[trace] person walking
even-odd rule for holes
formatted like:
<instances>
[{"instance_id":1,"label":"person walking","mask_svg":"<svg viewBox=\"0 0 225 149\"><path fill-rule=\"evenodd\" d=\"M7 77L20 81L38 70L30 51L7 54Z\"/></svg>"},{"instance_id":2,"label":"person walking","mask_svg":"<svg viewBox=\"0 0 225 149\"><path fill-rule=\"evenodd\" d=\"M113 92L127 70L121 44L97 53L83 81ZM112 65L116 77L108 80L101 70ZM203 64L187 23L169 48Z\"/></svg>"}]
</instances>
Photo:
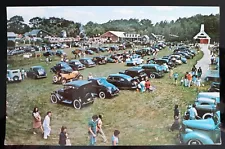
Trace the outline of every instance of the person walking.
<instances>
[{"instance_id":1,"label":"person walking","mask_svg":"<svg viewBox=\"0 0 225 149\"><path fill-rule=\"evenodd\" d=\"M188 87L188 78L187 80L188 76L188 72L186 72L184 79L184 86L187 87Z\"/></svg>"},{"instance_id":2,"label":"person walking","mask_svg":"<svg viewBox=\"0 0 225 149\"><path fill-rule=\"evenodd\" d=\"M21 75L23 81L25 78L25 71L22 67L21 71Z\"/></svg>"},{"instance_id":3,"label":"person walking","mask_svg":"<svg viewBox=\"0 0 225 149\"><path fill-rule=\"evenodd\" d=\"M169 74L169 78L172 79L173 73L173 68L171 68Z\"/></svg>"},{"instance_id":4,"label":"person walking","mask_svg":"<svg viewBox=\"0 0 225 149\"><path fill-rule=\"evenodd\" d=\"M33 110L32 114L33 118L33 134L36 134L35 129L41 129L43 135L43 133L44 133L41 121L41 117L39 111L37 107L36 106Z\"/></svg>"},{"instance_id":5,"label":"person walking","mask_svg":"<svg viewBox=\"0 0 225 149\"><path fill-rule=\"evenodd\" d=\"M200 66L197 71L198 78L199 76L200 78L202 74L202 70Z\"/></svg>"},{"instance_id":6,"label":"person walking","mask_svg":"<svg viewBox=\"0 0 225 149\"><path fill-rule=\"evenodd\" d=\"M101 115L98 116L97 125L97 134L101 134L100 135L102 138L105 144L107 141L106 137L102 129L102 120L103 116Z\"/></svg>"},{"instance_id":7,"label":"person walking","mask_svg":"<svg viewBox=\"0 0 225 149\"><path fill-rule=\"evenodd\" d=\"M192 83L195 87L196 85L197 77L198 76L194 75L192 77Z\"/></svg>"},{"instance_id":8,"label":"person walking","mask_svg":"<svg viewBox=\"0 0 225 149\"><path fill-rule=\"evenodd\" d=\"M190 115L190 120L196 120L194 119L199 118L196 108L196 106L197 105L193 104L189 111Z\"/></svg>"},{"instance_id":9,"label":"person walking","mask_svg":"<svg viewBox=\"0 0 225 149\"><path fill-rule=\"evenodd\" d=\"M112 146L117 146L119 142L119 137L120 131L119 130L115 130L113 135L112 138Z\"/></svg>"},{"instance_id":10,"label":"person walking","mask_svg":"<svg viewBox=\"0 0 225 149\"><path fill-rule=\"evenodd\" d=\"M188 83L188 87L192 86L191 85L192 80L192 76L191 73L188 73L187 77Z\"/></svg>"},{"instance_id":11,"label":"person walking","mask_svg":"<svg viewBox=\"0 0 225 149\"><path fill-rule=\"evenodd\" d=\"M199 76L196 80L196 85L198 89L201 85L201 78Z\"/></svg>"},{"instance_id":12,"label":"person walking","mask_svg":"<svg viewBox=\"0 0 225 149\"><path fill-rule=\"evenodd\" d=\"M195 65L193 65L192 70L192 75L196 75L197 69Z\"/></svg>"},{"instance_id":13,"label":"person walking","mask_svg":"<svg viewBox=\"0 0 225 149\"><path fill-rule=\"evenodd\" d=\"M184 84L184 77L182 77L180 81L180 85L183 86Z\"/></svg>"},{"instance_id":14,"label":"person walking","mask_svg":"<svg viewBox=\"0 0 225 149\"><path fill-rule=\"evenodd\" d=\"M69 139L68 136L67 131L67 127L63 126L61 127L61 131L59 135L59 145L62 146L71 145L69 144L68 144L67 140Z\"/></svg>"},{"instance_id":15,"label":"person walking","mask_svg":"<svg viewBox=\"0 0 225 149\"><path fill-rule=\"evenodd\" d=\"M89 145L93 145L92 146L96 144L96 140L97 126L97 122L98 116L97 115L93 115L92 118L92 119L93 120L89 121L88 126L89 140L90 138L89 143Z\"/></svg>"},{"instance_id":16,"label":"person walking","mask_svg":"<svg viewBox=\"0 0 225 149\"><path fill-rule=\"evenodd\" d=\"M177 86L177 80L179 75L176 71L173 75L174 77L175 83Z\"/></svg>"},{"instance_id":17,"label":"person walking","mask_svg":"<svg viewBox=\"0 0 225 149\"><path fill-rule=\"evenodd\" d=\"M50 118L52 114L52 112L50 111L48 111L46 116L45 117L44 121L43 121L44 135L44 139L48 139L46 138L49 137L51 132L50 122Z\"/></svg>"}]
</instances>

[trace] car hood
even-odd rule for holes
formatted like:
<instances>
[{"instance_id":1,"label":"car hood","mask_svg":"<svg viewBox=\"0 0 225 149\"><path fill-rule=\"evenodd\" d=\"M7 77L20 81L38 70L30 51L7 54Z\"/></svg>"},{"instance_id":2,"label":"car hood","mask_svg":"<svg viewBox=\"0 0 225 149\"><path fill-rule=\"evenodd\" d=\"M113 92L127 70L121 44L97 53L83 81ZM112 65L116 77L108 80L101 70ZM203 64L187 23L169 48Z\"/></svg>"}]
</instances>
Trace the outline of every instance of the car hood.
<instances>
[{"instance_id":1,"label":"car hood","mask_svg":"<svg viewBox=\"0 0 225 149\"><path fill-rule=\"evenodd\" d=\"M110 83L106 83L106 82L103 84L102 85L108 88L112 88L112 90L117 90L118 88L114 85Z\"/></svg>"},{"instance_id":2,"label":"car hood","mask_svg":"<svg viewBox=\"0 0 225 149\"><path fill-rule=\"evenodd\" d=\"M183 124L188 127L191 128L205 130L213 130L215 127L213 119L209 118L211 119L197 120L187 120L183 121Z\"/></svg>"}]
</instances>

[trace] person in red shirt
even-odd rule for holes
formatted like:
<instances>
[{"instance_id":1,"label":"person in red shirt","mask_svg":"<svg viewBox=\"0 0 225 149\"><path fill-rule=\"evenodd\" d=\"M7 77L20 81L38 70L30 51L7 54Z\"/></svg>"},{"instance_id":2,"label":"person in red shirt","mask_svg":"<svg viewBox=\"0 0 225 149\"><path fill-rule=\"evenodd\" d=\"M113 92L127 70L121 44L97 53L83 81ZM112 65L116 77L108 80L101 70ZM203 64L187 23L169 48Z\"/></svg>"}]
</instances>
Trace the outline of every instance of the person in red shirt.
<instances>
[{"instance_id":1,"label":"person in red shirt","mask_svg":"<svg viewBox=\"0 0 225 149\"><path fill-rule=\"evenodd\" d=\"M145 83L146 92L147 91L151 92L150 91L150 82L148 78Z\"/></svg>"}]
</instances>

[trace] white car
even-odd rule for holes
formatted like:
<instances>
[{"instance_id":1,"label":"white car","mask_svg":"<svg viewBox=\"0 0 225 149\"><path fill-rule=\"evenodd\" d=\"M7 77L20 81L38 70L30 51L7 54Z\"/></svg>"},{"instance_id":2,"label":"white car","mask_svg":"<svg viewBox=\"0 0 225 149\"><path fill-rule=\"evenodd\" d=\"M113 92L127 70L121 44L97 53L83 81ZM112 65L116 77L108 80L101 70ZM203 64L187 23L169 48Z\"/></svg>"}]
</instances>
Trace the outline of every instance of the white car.
<instances>
[{"instance_id":1,"label":"white car","mask_svg":"<svg viewBox=\"0 0 225 149\"><path fill-rule=\"evenodd\" d=\"M130 58L126 59L126 65L135 65L133 66L138 65L139 65L143 63L143 61L144 61L140 55L134 54L136 55L131 56Z\"/></svg>"},{"instance_id":2,"label":"white car","mask_svg":"<svg viewBox=\"0 0 225 149\"><path fill-rule=\"evenodd\" d=\"M7 82L18 82L22 80L22 78L21 73L19 69L15 70L7 70Z\"/></svg>"}]
</instances>

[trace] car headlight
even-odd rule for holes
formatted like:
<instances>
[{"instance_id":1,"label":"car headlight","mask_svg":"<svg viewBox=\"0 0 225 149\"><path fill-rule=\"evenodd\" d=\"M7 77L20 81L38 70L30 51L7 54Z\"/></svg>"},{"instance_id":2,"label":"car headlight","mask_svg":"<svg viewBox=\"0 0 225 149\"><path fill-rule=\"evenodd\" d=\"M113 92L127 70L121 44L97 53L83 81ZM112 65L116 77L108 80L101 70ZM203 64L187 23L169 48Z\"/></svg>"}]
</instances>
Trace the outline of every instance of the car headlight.
<instances>
[{"instance_id":1,"label":"car headlight","mask_svg":"<svg viewBox=\"0 0 225 149\"><path fill-rule=\"evenodd\" d=\"M110 92L111 94L112 90L112 87L108 87L107 89L109 93Z\"/></svg>"}]
</instances>

